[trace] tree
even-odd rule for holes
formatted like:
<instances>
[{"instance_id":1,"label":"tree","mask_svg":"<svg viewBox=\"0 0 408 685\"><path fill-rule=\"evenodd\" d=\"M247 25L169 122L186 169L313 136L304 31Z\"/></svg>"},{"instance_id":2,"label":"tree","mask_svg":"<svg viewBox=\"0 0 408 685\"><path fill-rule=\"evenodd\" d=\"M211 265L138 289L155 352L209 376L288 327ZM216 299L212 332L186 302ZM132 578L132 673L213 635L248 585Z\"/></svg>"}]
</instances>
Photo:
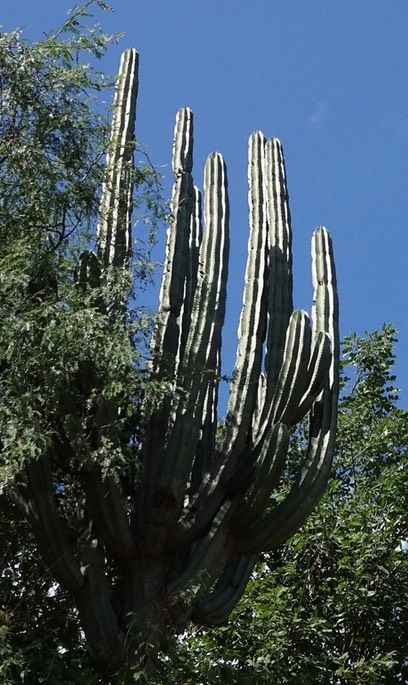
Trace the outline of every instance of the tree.
<instances>
[{"instance_id":1,"label":"tree","mask_svg":"<svg viewBox=\"0 0 408 685\"><path fill-rule=\"evenodd\" d=\"M202 231L201 200L192 178L193 116L187 107L177 115L173 155L174 185L164 273L148 368L142 363L144 322L132 310L134 267L131 218L135 187L150 179L134 165L138 53L125 50L116 86L109 141L105 126L89 106L86 92L101 83L85 66L73 61L73 50L90 49L96 55L105 42L101 36L83 38L80 22L90 4L76 9L66 27L75 37L61 43L60 33L31 48L14 33L2 51L5 77L4 144L1 205L3 213L0 354L1 370L1 472L3 493L28 523L33 537L20 533L21 551L42 561L26 572L41 582L41 563L54 582L43 583L32 603L52 604L58 617L63 606L69 618L65 631L57 620L47 626L59 636L50 640L58 666L51 677L63 679L64 661L75 667L70 680L122 684L154 677L159 650L190 620L211 626L225 619L242 593L259 553L275 548L294 533L314 507L326 485L333 452L338 398L338 314L336 282L331 239L325 227L316 228L312 242L315 300L313 325L305 311L293 311L290 215L281 142L254 132L249 141L250 199L250 237L239 341L226 418L217 438L216 412L228 264L228 201L226 167L221 155L213 152L207 159ZM290 429L310 413L309 435L289 487L277 488L286 464ZM13 572L23 574L25 561L13 568L13 547L7 544L9 586L14 593ZM85 641L92 661L77 664ZM101 151L106 151L106 171L99 165ZM96 235L85 233L97 217ZM30 632L22 620L20 638ZM14 618L3 615L6 628Z\"/></svg>"},{"instance_id":2,"label":"tree","mask_svg":"<svg viewBox=\"0 0 408 685\"><path fill-rule=\"evenodd\" d=\"M395 330L388 324L381 331L361 337L352 334L344 341L343 392L339 414L339 429L334 464L327 491L303 528L284 546L271 555L266 555L255 571L246 593L228 625L213 631L194 631L185 635L170 663L180 669L167 675L174 682L262 684L270 683L351 684L402 684L408 681L407 651L408 631L408 557L404 542L408 538L407 502L408 411L401 408L392 371Z\"/></svg>"},{"instance_id":3,"label":"tree","mask_svg":"<svg viewBox=\"0 0 408 685\"><path fill-rule=\"evenodd\" d=\"M105 157L110 145L110 112L104 111L96 99L102 89L110 89L115 82L87 64L86 55L96 63L112 39L88 22L93 1L74 8L63 26L38 43L28 43L18 31L0 35L0 180L0 494L0 681L9 682L89 683L95 677L82 636L75 604L69 594L59 585L41 555L18 500L15 484L24 482L24 464L47 451L55 429L48 415L50 404L66 418L72 417L72 404L92 402L90 389L79 386L78 370L81 366L97 375L103 365L104 391L119 383L127 365L126 383L129 388L140 385L141 355L136 343L145 341L152 320L134 298L129 308L127 331L116 335L107 318L87 309L89 297L73 277L81 253L94 245L94 225L99 215L101 185L105 177ZM132 200L149 225L147 244L133 247L133 270L136 288L149 280L149 252L161 214L167 211L160 195L159 176L142 155L131 173L139 194ZM62 466L55 474L55 496L62 508L71 496L74 505L76 495ZM104 354L114 374L110 376L100 353ZM129 436L128 452L135 449ZM102 2L96 3L105 10L109 8Z\"/></svg>"}]
</instances>

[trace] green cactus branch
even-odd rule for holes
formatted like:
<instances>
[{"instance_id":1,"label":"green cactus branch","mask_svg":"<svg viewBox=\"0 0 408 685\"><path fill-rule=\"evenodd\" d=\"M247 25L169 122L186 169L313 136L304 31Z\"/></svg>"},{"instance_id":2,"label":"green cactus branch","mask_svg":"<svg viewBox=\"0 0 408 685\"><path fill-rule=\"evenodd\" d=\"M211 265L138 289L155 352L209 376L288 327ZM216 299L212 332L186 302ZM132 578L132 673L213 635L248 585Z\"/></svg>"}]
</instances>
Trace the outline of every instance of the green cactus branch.
<instances>
[{"instance_id":1,"label":"green cactus branch","mask_svg":"<svg viewBox=\"0 0 408 685\"><path fill-rule=\"evenodd\" d=\"M256 555L251 557L241 557L233 558L224 569L214 588L204 599L197 603L192 615L192 619L198 624L208 626L216 626L225 623L245 589L258 557Z\"/></svg>"},{"instance_id":2,"label":"green cactus branch","mask_svg":"<svg viewBox=\"0 0 408 685\"><path fill-rule=\"evenodd\" d=\"M254 133L249 140L249 167L248 171L250 215L250 233L248 247L248 258L245 277L245 285L242 310L239 327L239 339L236 362L232 376L226 421L223 449L227 452L241 449L242 442L246 440L246 436L256 402L257 394L257 387L261 366L266 327L267 305L266 293L267 257L268 248L267 211L263 173L264 169L264 152L265 140L262 134Z\"/></svg>"},{"instance_id":3,"label":"green cactus branch","mask_svg":"<svg viewBox=\"0 0 408 685\"><path fill-rule=\"evenodd\" d=\"M160 294L160 304L158 312L158 319L152 342L152 363L154 371L158 376L169 375L174 371L179 343L180 329L180 313L182 308L188 272L191 268L190 249L190 235L194 228L195 205L197 201L191 173L192 161L193 119L191 111L187 107L177 114L173 152L173 169L176 179L173 189L171 204L171 220L168 232L165 263Z\"/></svg>"},{"instance_id":4,"label":"green cactus branch","mask_svg":"<svg viewBox=\"0 0 408 685\"><path fill-rule=\"evenodd\" d=\"M135 112L138 87L138 73L139 57L137 51L132 48L123 52L113 106L113 114L110 145L107 156L107 173L100 206L100 218L97 230L98 256L103 265L125 266L130 257L131 251L131 222L133 183L133 155L135 144Z\"/></svg>"},{"instance_id":5,"label":"green cactus branch","mask_svg":"<svg viewBox=\"0 0 408 685\"><path fill-rule=\"evenodd\" d=\"M71 547L68 536L63 526L56 504L53 491L53 481L49 454L27 466L28 476L28 489L23 493L27 515L37 539L41 553L46 562L53 571L54 576L59 583L73 593L77 593L83 585L83 578L80 570L80 566Z\"/></svg>"}]
</instances>

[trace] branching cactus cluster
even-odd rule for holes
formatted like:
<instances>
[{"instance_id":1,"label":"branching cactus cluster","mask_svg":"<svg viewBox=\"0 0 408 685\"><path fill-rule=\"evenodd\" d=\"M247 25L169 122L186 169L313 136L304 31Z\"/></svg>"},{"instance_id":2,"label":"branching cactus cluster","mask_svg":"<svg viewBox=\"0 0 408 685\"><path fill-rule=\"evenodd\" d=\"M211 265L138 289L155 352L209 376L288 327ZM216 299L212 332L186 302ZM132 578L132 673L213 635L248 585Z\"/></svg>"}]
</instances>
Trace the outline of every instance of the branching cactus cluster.
<instances>
[{"instance_id":1,"label":"branching cactus cluster","mask_svg":"<svg viewBox=\"0 0 408 685\"><path fill-rule=\"evenodd\" d=\"M44 483L42 490L33 485L31 521L40 539L39 528L48 526L48 537L41 549L58 582L75 596L85 634L99 670L107 682L128 682L124 664L135 664L142 645L153 645L157 651L164 637L190 620L209 626L225 622L245 587L259 553L281 545L300 527L324 491L334 448L338 391L338 305L331 239L325 228L317 227L311 243L314 298L312 321L305 311L293 311L290 213L282 148L277 138L267 139L258 131L249 138L249 244L236 361L232 375L225 421L217 420L217 402L229 256L229 203L226 165L220 153L211 153L205 165L203 198L193 182L193 113L186 107L177 114L173 151L174 184L159 307L151 345L150 378L147 382L142 413L138 420L140 478L132 493L122 491L120 482L89 465L80 476L88 515L92 520L92 535L85 544L85 535L72 547L52 497L52 482L46 466L33 465L30 478ZM128 270L131 260L132 165L138 57L135 50L127 50L123 57L115 101L112 140L116 142L107 159L107 178L102 199L96 253L84 253L76 280L88 287L98 283L113 266ZM309 441L304 461L296 478L279 490L280 482L287 469L290 430L310 413ZM120 407L108 407L107 416L117 414ZM122 315L123 301L116 304Z\"/></svg>"},{"instance_id":2,"label":"branching cactus cluster","mask_svg":"<svg viewBox=\"0 0 408 685\"><path fill-rule=\"evenodd\" d=\"M200 191L192 184L193 114L186 107L177 114L173 152L174 190L157 324L152 344L152 375L169 383L169 393L160 407L146 413L145 438L140 451L145 477L140 490L139 533L154 555L166 549L171 551L167 584L168 600L202 623L212 625L225 622L244 588L258 554L284 542L300 527L322 494L328 476L334 444L338 387L338 307L331 239L325 227L316 229L312 242L314 301L313 324L305 311L293 311L290 217L282 148L278 139L267 139L257 131L249 139L249 203L250 231L245 283L236 362L231 381L227 413L223 427L217 430L217 398L220 373L221 335L225 311L229 245L227 169L220 153L212 153L205 164L203 213ZM284 498L274 497L286 465L290 429L310 412L309 444L302 470Z\"/></svg>"}]
</instances>

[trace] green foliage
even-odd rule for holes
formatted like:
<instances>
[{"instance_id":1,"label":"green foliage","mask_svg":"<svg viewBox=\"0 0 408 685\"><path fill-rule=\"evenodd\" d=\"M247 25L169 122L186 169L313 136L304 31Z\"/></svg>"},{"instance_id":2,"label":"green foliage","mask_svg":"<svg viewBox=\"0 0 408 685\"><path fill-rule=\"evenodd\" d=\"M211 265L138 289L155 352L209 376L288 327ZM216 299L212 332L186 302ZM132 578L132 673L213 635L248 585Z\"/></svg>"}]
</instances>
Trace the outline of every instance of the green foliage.
<instances>
[{"instance_id":1,"label":"green foliage","mask_svg":"<svg viewBox=\"0 0 408 685\"><path fill-rule=\"evenodd\" d=\"M83 65L82 52L89 51L98 56L104 51L108 38L93 28L85 35L79 36L80 20L86 13L84 8L77 7L61 30L39 43L29 44L18 30L0 35L0 85L2 93L0 108L0 156L1 189L0 218L4 239L32 238L35 244L42 233L53 248L77 227L87 223L97 213L98 193L103 171L103 154L108 132L106 122L90 105L89 98L106 84L103 76ZM2 257L8 243L2 240Z\"/></svg>"},{"instance_id":2,"label":"green foliage","mask_svg":"<svg viewBox=\"0 0 408 685\"><path fill-rule=\"evenodd\" d=\"M283 683L322 684L401 684L407 681L406 647L408 639L408 556L403 544L407 537L408 412L400 408L392 370L394 358L395 330L386 324L381 331L362 337L352 335L344 341L343 388L335 464L327 492L301 531L285 546L268 556L257 566L245 595L227 626L209 631L193 631L184 635L172 660L173 671L170 678L178 682L252 684Z\"/></svg>"},{"instance_id":3,"label":"green foliage","mask_svg":"<svg viewBox=\"0 0 408 685\"><path fill-rule=\"evenodd\" d=\"M104 171L104 159L109 143L108 117L97 105L95 95L113 82L83 60L85 54L99 59L113 38L102 33L98 26L89 26L89 10L94 2L74 6L61 29L48 35L43 42L31 44L17 31L0 35L0 86L2 93L0 104L0 366L2 371L0 413L2 452L0 467L0 487L5 487L27 460L44 453L62 418L64 432L75 440L82 431L88 438L79 448L80 459L93 458L102 448L102 463L110 446L118 457L118 439L135 407L134 397L139 397L143 374L135 373L143 364L137 349L150 330L150 319L140 308L131 310L120 320L113 321L109 314L110 303L115 301L117 288L132 295L132 279L119 270L111 271L93 292L79 288L73 278L78 253L89 245L91 233L95 226ZM159 194L159 175L144 162L135 168L139 210L151 227L148 241L136 248L133 272L136 284L145 285L152 267L149 254L157 226L165 210ZM97 448L92 445L94 432L99 428L89 423L88 416L101 416L103 402L113 398L120 403L121 413ZM101 9L110 9L105 3L96 2ZM95 305L104 300L104 312Z\"/></svg>"},{"instance_id":4,"label":"green foliage","mask_svg":"<svg viewBox=\"0 0 408 685\"><path fill-rule=\"evenodd\" d=\"M4 328L0 343L1 357L7 370L2 381L2 401L0 405L0 419L2 426L2 439L3 485L18 472L27 459L35 458L44 452L58 430L67 436L76 460L98 459L103 462L112 449L119 447L119 437L130 415L136 411L142 378L138 372L138 358L131 341L132 329L138 327L138 322L113 322L108 315L88 306L89 297L79 297L72 285L67 283L66 297L62 297L63 285L59 287L61 299L35 302L24 308L27 298L16 316L16 299L3 313ZM110 421L104 414L104 407L111 398L121 406L121 414ZM106 436L95 435L106 430ZM67 453L63 463L67 466Z\"/></svg>"},{"instance_id":5,"label":"green foliage","mask_svg":"<svg viewBox=\"0 0 408 685\"><path fill-rule=\"evenodd\" d=\"M82 685L92 682L90 677L92 673L79 626L77 616L70 599L55 582L40 556L26 522L19 509L4 496L0 496L0 665L0 682L12 685L38 683L51 683L55 685Z\"/></svg>"},{"instance_id":6,"label":"green foliage","mask_svg":"<svg viewBox=\"0 0 408 685\"><path fill-rule=\"evenodd\" d=\"M119 36L110 36L103 33L98 25L91 25L89 9L94 5L104 10L110 9L104 2L92 0L82 5L76 5L60 29L47 35L43 42L29 43L18 30L0 34L0 176L1 189L0 214L1 235L0 260L6 259L6 266L16 266L16 253L23 262L34 248L34 258L38 260L45 245L49 251L58 247L80 227L81 233L75 236L77 244L84 240L84 231L93 228L99 205L100 189L104 174L104 162L109 143L109 126L107 112L103 112L97 102L97 94L103 89L112 87L114 79L97 70L85 58L96 60L102 57L109 43L117 40ZM143 203L143 217L155 227L166 209L159 195L159 176L142 154L135 171L139 191L138 204ZM20 251L16 249L15 240L20 240Z\"/></svg>"}]
</instances>

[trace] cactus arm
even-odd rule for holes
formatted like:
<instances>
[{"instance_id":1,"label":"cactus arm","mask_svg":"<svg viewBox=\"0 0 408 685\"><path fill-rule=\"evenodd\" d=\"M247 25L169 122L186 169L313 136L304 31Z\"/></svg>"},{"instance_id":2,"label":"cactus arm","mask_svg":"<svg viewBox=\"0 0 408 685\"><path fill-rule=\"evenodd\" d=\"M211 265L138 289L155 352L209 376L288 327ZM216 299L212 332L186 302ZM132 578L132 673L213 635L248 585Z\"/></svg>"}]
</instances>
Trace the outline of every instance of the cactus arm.
<instances>
[{"instance_id":1,"label":"cactus arm","mask_svg":"<svg viewBox=\"0 0 408 685\"><path fill-rule=\"evenodd\" d=\"M216 626L226 622L231 612L244 591L253 569L257 560L257 556L243 557L234 558L229 562L216 584L213 590L202 599L194 610L192 616L192 620L197 624L208 626Z\"/></svg>"},{"instance_id":2,"label":"cactus arm","mask_svg":"<svg viewBox=\"0 0 408 685\"><path fill-rule=\"evenodd\" d=\"M185 290L181 315L181 332L178 356L178 364L183 357L188 337L191 320L192 310L197 283L197 279L199 263L199 252L203 234L201 212L202 203L200 190L195 185L193 189L194 197L193 211L191 217L191 224L188 249L189 257L187 261L187 266L188 270L185 283Z\"/></svg>"},{"instance_id":3,"label":"cactus arm","mask_svg":"<svg viewBox=\"0 0 408 685\"><path fill-rule=\"evenodd\" d=\"M252 526L244 535L238 536L237 547L242 554L255 553L261 550L271 550L282 544L294 534L304 522L320 497L326 485L331 465L331 455L332 441L330 427L333 423L329 403L325 404L319 403L318 407L319 411L314 410L310 427L311 438L309 442L308 455L300 476L285 499L270 512Z\"/></svg>"},{"instance_id":4,"label":"cactus arm","mask_svg":"<svg viewBox=\"0 0 408 685\"><path fill-rule=\"evenodd\" d=\"M177 521L171 528L168 540L168 548L171 550L179 549L193 543L196 540L200 538L211 523L218 510L222 504L225 498L226 492L224 481L224 464L220 467L217 463L217 468L215 473L207 472L204 476L198 491L189 500L187 506L184 507Z\"/></svg>"},{"instance_id":5,"label":"cactus arm","mask_svg":"<svg viewBox=\"0 0 408 685\"><path fill-rule=\"evenodd\" d=\"M292 426L300 421L311 408L313 403L323 389L331 364L331 343L330 336L321 330L317 335L313 348L306 379L306 390L294 414L292 414Z\"/></svg>"},{"instance_id":6,"label":"cactus arm","mask_svg":"<svg viewBox=\"0 0 408 685\"><path fill-rule=\"evenodd\" d=\"M228 522L235 507L229 502L224 502L219 509L214 519L210 530L195 546L190 558L183 571L174 579L169 582L167 592L170 603L181 601L192 608L208 592L227 564L231 554Z\"/></svg>"},{"instance_id":7,"label":"cactus arm","mask_svg":"<svg viewBox=\"0 0 408 685\"><path fill-rule=\"evenodd\" d=\"M261 376L258 389L258 409L254 424L254 434L259 440L260 426L264 425L271 405L283 359L287 328L293 308L292 297L292 256L291 247L292 241L291 224L284 158L281 143L277 138L271 138L266 142L265 153L265 174L268 226L268 261L269 283L267 301L268 327L266 341L265 374Z\"/></svg>"},{"instance_id":8,"label":"cactus arm","mask_svg":"<svg viewBox=\"0 0 408 685\"><path fill-rule=\"evenodd\" d=\"M49 567L53 570L54 576L63 587L74 593L78 592L83 584L83 579L79 563L75 557L67 537L64 523L57 510L50 461L48 455L31 462L27 465L28 483L27 491L20 501L25 503L25 508L40 550Z\"/></svg>"},{"instance_id":9,"label":"cactus arm","mask_svg":"<svg viewBox=\"0 0 408 685\"><path fill-rule=\"evenodd\" d=\"M173 396L166 401L163 408L152 417L152 428L144 455L145 473L137 505L142 526L138 531L144 536L148 535L148 524L154 525L157 544L163 544L163 539L167 536L165 529L174 525L183 508L186 485L189 481L205 412L204 406L208 388L214 381L217 371L221 341L221 332L225 311L226 288L229 242L228 227L229 211L227 187L226 166L220 154L214 152L207 160L205 168L205 182L204 209L205 229L199 252L199 271L192 309L188 336L183 356L177 369ZM157 524L163 529L160 537L157 533Z\"/></svg>"},{"instance_id":10,"label":"cactus arm","mask_svg":"<svg viewBox=\"0 0 408 685\"><path fill-rule=\"evenodd\" d=\"M331 364L324 388L312 407L309 431L309 444L305 462L300 474L286 498L260 521L251 527L249 532L236 540L241 553L253 553L257 550L274 548L289 538L302 524L320 497L327 482L333 456L337 418L337 407L339 387L339 346L338 323L338 300L331 237L325 228L319 227L315 232L312 240L313 272L313 280L315 291L314 331L316 335L323 330L330 336L332 348Z\"/></svg>"},{"instance_id":11,"label":"cactus arm","mask_svg":"<svg viewBox=\"0 0 408 685\"><path fill-rule=\"evenodd\" d=\"M170 225L167 233L166 254L161 285L157 318L151 342L151 358L150 362L151 378L160 381L171 382L171 389L166 390L166 395L158 408L148 389L144 406L144 430L145 436L140 455L144 471L144 476L136 498L136 526L140 533L145 527L146 514L152 500L154 489L157 483L167 436L167 429L176 391L174 379L178 361L180 338L180 321L188 274L194 271L194 266L197 262L197 247L196 243L200 236L200 229L197 225L200 209L196 207L194 214L194 200L198 204L200 200L199 195L195 192L191 173L193 150L193 112L187 108L181 108L177 114L174 132L172 166L176 176L172 192ZM184 309L183 318L187 315Z\"/></svg>"},{"instance_id":12,"label":"cactus arm","mask_svg":"<svg viewBox=\"0 0 408 685\"><path fill-rule=\"evenodd\" d=\"M305 311L295 311L291 317L288 328L284 353L284 357L272 404L271 417L273 421L282 421L290 425L291 406L296 406L304 393L304 380L306 376L310 354L311 332L309 318Z\"/></svg>"},{"instance_id":13,"label":"cactus arm","mask_svg":"<svg viewBox=\"0 0 408 685\"><path fill-rule=\"evenodd\" d=\"M314 290L313 329L316 338L323 333L328 334L331 342L331 363L327 377L326 402L330 416L330 437L334 445L335 432L337 424L337 413L339 389L339 358L340 354L339 331L339 310L337 284L332 241L330 234L325 227L320 226L314 232L312 239L312 274Z\"/></svg>"},{"instance_id":14,"label":"cactus arm","mask_svg":"<svg viewBox=\"0 0 408 685\"><path fill-rule=\"evenodd\" d=\"M86 633L88 643L93 656L101 658L107 668L112 668L113 664L119 669L124 656L123 639L123 634L118 624L118 618L113 605L110 581L105 572L105 565L106 561L104 551L95 538L91 539L79 541L78 550L84 582L82 588L75 594L81 623Z\"/></svg>"},{"instance_id":15,"label":"cactus arm","mask_svg":"<svg viewBox=\"0 0 408 685\"><path fill-rule=\"evenodd\" d=\"M194 128L193 113L189 108L182 108L177 112L176 120L173 143L172 166L173 173L177 177L183 173L192 173L193 163L193 130Z\"/></svg>"},{"instance_id":16,"label":"cactus arm","mask_svg":"<svg viewBox=\"0 0 408 685\"><path fill-rule=\"evenodd\" d=\"M78 286L84 290L87 288L96 288L100 286L101 272L101 268L100 263L95 253L91 251L86 250L81 254L79 264L75 270L74 279Z\"/></svg>"},{"instance_id":17,"label":"cactus arm","mask_svg":"<svg viewBox=\"0 0 408 685\"><path fill-rule=\"evenodd\" d=\"M225 471L225 487L227 496L233 496L241 494L248 489L248 485L252 480L257 462L263 449L268 445L272 435L272 430L269 430L252 448L249 452L245 453L244 455L232 469L229 463Z\"/></svg>"},{"instance_id":18,"label":"cactus arm","mask_svg":"<svg viewBox=\"0 0 408 685\"><path fill-rule=\"evenodd\" d=\"M270 430L263 441L259 441L250 452L233 468L227 457L214 463L214 468L209 470L204 476L200 488L190 500L176 524L172 529L169 541L169 549L176 549L182 547L200 537L211 522L225 498L229 499L246 491L251 483L256 466L263 461L265 454L269 453L272 460L274 450L269 448L273 437L276 443L276 433ZM275 463L276 474L280 473L281 463L279 459Z\"/></svg>"},{"instance_id":19,"label":"cactus arm","mask_svg":"<svg viewBox=\"0 0 408 685\"><path fill-rule=\"evenodd\" d=\"M175 175L171 203L171 220L167 235L166 256L160 293L157 325L155 329L151 348L152 354L152 371L159 376L171 376L174 371L179 344L180 326L180 314L185 293L185 282L188 274L195 269L191 262L191 253L195 246L196 237L190 237L192 227L194 206L197 201L191 173L193 149L193 112L187 108L182 108L177 114L174 133L172 167ZM192 245L189 251L189 239Z\"/></svg>"},{"instance_id":20,"label":"cactus arm","mask_svg":"<svg viewBox=\"0 0 408 685\"><path fill-rule=\"evenodd\" d=\"M260 455L268 450L274 455L276 469L270 483L266 482L263 477L258 479L260 483L258 491L263 493L263 502L257 510L259 517L262 513L262 509L276 484L284 463L285 450L281 448L280 455L274 454L274 448L269 443L270 439L267 435L264 440L254 447L252 451L230 476L230 470L222 467L213 479L207 479L184 513L173 532L172 547L176 548L188 543L197 538L209 523L226 495L237 494L246 489L254 477L254 472L263 463L263 459ZM313 473L313 466L320 468L321 473L320 484L316 480L315 489L315 498L319 498L327 476L327 472L330 467L331 459L327 460L327 453L333 448L327 445L324 468L322 469L316 454L309 449L308 459L306 463L305 469L310 468L309 481ZM272 538L272 534L263 537L262 545L256 545L254 533L251 528L250 545L237 546L242 552L256 554L262 549L270 549L269 538ZM283 513L278 523L271 517L272 522L270 527L276 535L276 529L283 531L285 527L285 513ZM244 507L242 527L255 517L246 516ZM291 532L284 539L288 537L299 527L300 523L296 522ZM300 506L298 500L292 508L294 514ZM315 451L319 448L319 440L313 440ZM253 498L255 507L257 491L253 487ZM258 525L258 529L262 530L264 523ZM318 416L316 415L314 424L318 423ZM322 340L327 340L327 336L323 336ZM326 432L323 426L322 433ZM309 514L308 510L304 518Z\"/></svg>"},{"instance_id":21,"label":"cactus arm","mask_svg":"<svg viewBox=\"0 0 408 685\"><path fill-rule=\"evenodd\" d=\"M266 277L267 224L264 179L264 156L265 138L259 131L250 136L248 150L249 216L250 230L242 310L238 334L239 338L235 366L232 376L222 448L223 452L242 451L245 444L248 430L256 400L258 379L262 360L262 351L266 330L266 301L265 297Z\"/></svg>"},{"instance_id":22,"label":"cactus arm","mask_svg":"<svg viewBox=\"0 0 408 685\"><path fill-rule=\"evenodd\" d=\"M211 476L203 480L201 487L183 513L173 531L173 545L177 546L193 539L206 527L225 496L232 497L245 491L253 480L255 472L263 462L267 453L274 455L277 444L274 431L264 425L261 437L234 467L232 460L225 459L215 463L217 470ZM291 384L293 376L289 374L289 367L292 363L294 377L298 379L297 399L302 396L304 381L295 363L300 356L302 371L307 372L305 377L307 388L306 399L302 399L302 408L306 411L307 402L311 402L321 388L322 376L325 372L318 364L321 354L321 344L315 347L308 369L307 363L310 341L309 330L306 334L306 345L304 331L309 326L307 315L303 312L296 312L293 318L293 334L288 336L289 340L288 347L292 348L297 347L297 356L288 350L287 364L282 373L282 383L277 385L279 391L277 405L282 404L284 410L290 400L292 406L294 392ZM283 448L273 457L280 466L274 473L280 475L284 450ZM328 353L328 336L324 334L318 338L325 343L324 351ZM268 496L278 480L275 474L273 484L264 488L265 492L269 489ZM258 491L258 484L253 491L255 499ZM264 475L259 481L265 485L266 481ZM287 446L286 439L281 443ZM276 431L280 424L275 424Z\"/></svg>"},{"instance_id":23,"label":"cactus arm","mask_svg":"<svg viewBox=\"0 0 408 685\"><path fill-rule=\"evenodd\" d=\"M100 218L97 230L98 256L102 265L126 266L131 255L131 223L133 180L133 153L135 145L135 115L138 86L138 69L139 57L137 51L133 49L128 49L122 55L118 80L115 93L110 145L107 156L107 174L102 193L100 208Z\"/></svg>"},{"instance_id":24,"label":"cactus arm","mask_svg":"<svg viewBox=\"0 0 408 685\"><path fill-rule=\"evenodd\" d=\"M337 389L339 364L338 299L332 240L330 235L325 227L321 226L314 230L312 241L312 274L314 290L314 309L313 316L315 333L324 331L328 333L332 341L334 353L330 370L330 387ZM335 394L332 399L337 407Z\"/></svg>"},{"instance_id":25,"label":"cactus arm","mask_svg":"<svg viewBox=\"0 0 408 685\"><path fill-rule=\"evenodd\" d=\"M289 441L289 433L284 423L277 423L271 430L271 437L267 439L256 463L250 486L241 498L237 510L231 518L230 527L233 532L237 532L250 526L263 515L270 499L271 493L278 483L285 464Z\"/></svg>"},{"instance_id":26,"label":"cactus arm","mask_svg":"<svg viewBox=\"0 0 408 685\"><path fill-rule=\"evenodd\" d=\"M227 270L229 247L228 223L229 213L226 170L224 161L219 153L213 153L207 160L205 170L205 200L204 207L205 229L199 257L199 276L193 305L189 335L178 375L179 400L170 419L169 439L161 475L161 487L173 489L175 497L179 502L183 500L185 484L188 479L194 457L194 452L199 436L208 384L213 382L216 375L221 343L221 333L225 312Z\"/></svg>"},{"instance_id":27,"label":"cactus arm","mask_svg":"<svg viewBox=\"0 0 408 685\"><path fill-rule=\"evenodd\" d=\"M266 144L266 186L270 248L269 266L270 272L270 291L268 297L268 314L270 321L266 344L265 368L268 380L269 392L273 392L276 384L278 371L282 363L286 329L293 309L292 296L293 283L292 268L292 238L291 223L284 157L281 142L276 138L270 138Z\"/></svg>"},{"instance_id":28,"label":"cactus arm","mask_svg":"<svg viewBox=\"0 0 408 685\"><path fill-rule=\"evenodd\" d=\"M176 179L173 190L172 203L172 224L169 229L166 251L166 259L160 295L160 301L152 347L152 372L158 377L171 377L174 371L179 346L180 324L180 313L182 308L186 274L186 268L188 261L188 244L190 221L193 205L194 192L192 179L190 173L184 173Z\"/></svg>"},{"instance_id":29,"label":"cactus arm","mask_svg":"<svg viewBox=\"0 0 408 685\"><path fill-rule=\"evenodd\" d=\"M193 304L190 331L180 372L185 388L201 385L201 378L192 372L197 368L205 368L209 361L216 363L221 341L221 329L225 314L226 286L229 251L229 206L227 186L227 176L225 162L220 154L214 153L208 157L205 168L204 195L204 216L205 230L199 256L199 276Z\"/></svg>"},{"instance_id":30,"label":"cactus arm","mask_svg":"<svg viewBox=\"0 0 408 685\"><path fill-rule=\"evenodd\" d=\"M92 465L81 473L81 479L86 496L87 506L108 551L116 559L124 561L134 558L136 554L136 549L126 513L126 507L119 489L118 485L112 477L103 480L99 469L96 465Z\"/></svg>"},{"instance_id":31,"label":"cactus arm","mask_svg":"<svg viewBox=\"0 0 408 685\"><path fill-rule=\"evenodd\" d=\"M312 333L308 315L302 311L295 311L291 317L288 328L284 353L284 358L278 379L269 414L260 432L264 435L270 424L280 420L288 426L293 425L303 418L321 392L326 377L330 370L331 358L331 348L329 335L323 331L320 331L311 351Z\"/></svg>"},{"instance_id":32,"label":"cactus arm","mask_svg":"<svg viewBox=\"0 0 408 685\"><path fill-rule=\"evenodd\" d=\"M208 383L207 394L204 405L202 425L200 432L200 438L195 451L194 463L191 474L191 481L189 485L188 494L189 500L198 491L203 481L205 474L209 473L216 449L217 414L216 412L218 397L218 378L216 377ZM217 373L219 368L219 361L217 361Z\"/></svg>"}]
</instances>

